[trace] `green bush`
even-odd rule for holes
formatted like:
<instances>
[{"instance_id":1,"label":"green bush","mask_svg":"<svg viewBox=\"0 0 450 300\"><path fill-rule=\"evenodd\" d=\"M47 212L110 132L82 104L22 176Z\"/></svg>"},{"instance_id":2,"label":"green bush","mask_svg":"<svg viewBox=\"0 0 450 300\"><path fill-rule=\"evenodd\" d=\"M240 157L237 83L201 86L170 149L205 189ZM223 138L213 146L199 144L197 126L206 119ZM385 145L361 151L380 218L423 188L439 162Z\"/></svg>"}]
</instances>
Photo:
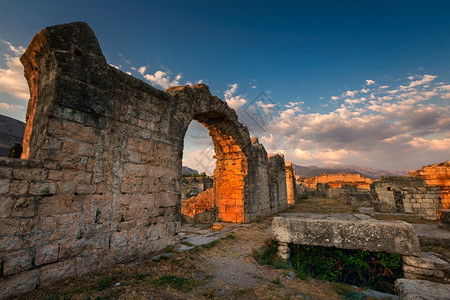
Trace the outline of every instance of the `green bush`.
<instances>
[{"instance_id":1,"label":"green bush","mask_svg":"<svg viewBox=\"0 0 450 300\"><path fill-rule=\"evenodd\" d=\"M295 270L306 276L328 281L344 283L391 293L394 292L393 282L402 275L402 260L401 255L381 252L370 252L362 250L350 250L322 247L297 245L290 244L291 254L291 263Z\"/></svg>"}]
</instances>

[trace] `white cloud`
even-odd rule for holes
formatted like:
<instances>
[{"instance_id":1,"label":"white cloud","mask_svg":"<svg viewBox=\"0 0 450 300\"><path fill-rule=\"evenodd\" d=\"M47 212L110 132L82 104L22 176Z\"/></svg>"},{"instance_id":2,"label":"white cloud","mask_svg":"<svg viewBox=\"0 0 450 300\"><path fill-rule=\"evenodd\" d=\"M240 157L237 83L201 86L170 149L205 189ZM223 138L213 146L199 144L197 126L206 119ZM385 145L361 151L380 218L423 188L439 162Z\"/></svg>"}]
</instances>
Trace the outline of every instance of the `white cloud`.
<instances>
[{"instance_id":1,"label":"white cloud","mask_svg":"<svg viewBox=\"0 0 450 300\"><path fill-rule=\"evenodd\" d=\"M145 66L143 66L137 69L138 73L139 73L144 76L147 69L147 67Z\"/></svg>"},{"instance_id":2,"label":"white cloud","mask_svg":"<svg viewBox=\"0 0 450 300\"><path fill-rule=\"evenodd\" d=\"M0 102L0 110L11 111L15 111L24 109L24 106L20 105L13 104L3 103Z\"/></svg>"},{"instance_id":3,"label":"white cloud","mask_svg":"<svg viewBox=\"0 0 450 300\"><path fill-rule=\"evenodd\" d=\"M375 81L373 80L366 80L365 83L366 81L366 85L371 85L375 84Z\"/></svg>"},{"instance_id":4,"label":"white cloud","mask_svg":"<svg viewBox=\"0 0 450 300\"><path fill-rule=\"evenodd\" d=\"M153 85L156 85L161 87L164 89L166 89L172 86L176 86L180 85L179 80L181 79L182 75L180 74L176 75L174 79L172 80L171 80L169 75L165 72L161 71L156 71L153 75L147 74L143 75L143 77Z\"/></svg>"},{"instance_id":5,"label":"white cloud","mask_svg":"<svg viewBox=\"0 0 450 300\"><path fill-rule=\"evenodd\" d=\"M24 69L20 61L19 57L25 50L22 46L16 47L12 45L12 44L4 40L0 40L2 43L7 44L9 49L13 55L3 54L6 62L6 69L0 68L0 92L8 94L16 98L25 100L29 100L29 93L28 86L26 80L24 76Z\"/></svg>"},{"instance_id":6,"label":"white cloud","mask_svg":"<svg viewBox=\"0 0 450 300\"><path fill-rule=\"evenodd\" d=\"M409 87L414 87L420 85L422 85L429 82L433 81L438 76L428 75L424 75L422 79L421 80L413 81L409 84Z\"/></svg>"},{"instance_id":7,"label":"white cloud","mask_svg":"<svg viewBox=\"0 0 450 300\"><path fill-rule=\"evenodd\" d=\"M357 91L351 91L349 90L347 91L340 96L342 97L354 97L357 93Z\"/></svg>"},{"instance_id":8,"label":"white cloud","mask_svg":"<svg viewBox=\"0 0 450 300\"><path fill-rule=\"evenodd\" d=\"M233 83L235 84L228 84L229 88L224 92L224 96L225 100L230 107L236 110L240 108L247 103L247 100L241 95L233 95L237 92L238 88L238 83Z\"/></svg>"},{"instance_id":9,"label":"white cloud","mask_svg":"<svg viewBox=\"0 0 450 300\"><path fill-rule=\"evenodd\" d=\"M340 99L340 97L336 96L331 96L331 100L334 101L336 101Z\"/></svg>"},{"instance_id":10,"label":"white cloud","mask_svg":"<svg viewBox=\"0 0 450 300\"><path fill-rule=\"evenodd\" d=\"M366 97L355 97L357 93L352 90L346 91L342 95L348 95L340 106L333 111L326 113L310 112L312 113L296 112L286 105L268 126L268 131L279 139L275 148L268 144L268 152L272 152L276 149L285 149L288 155L294 155L294 163L303 164L316 164L321 165L327 163L357 164L390 170L397 169L410 169L419 168L423 165L447 160L450 152L450 103L446 102L442 103L438 100L449 97L450 84L446 83L437 85L432 83L435 76L429 75L413 77L418 81L429 84L415 84L406 90L401 90L401 85L392 87L386 85L376 89L372 89Z\"/></svg>"}]
</instances>

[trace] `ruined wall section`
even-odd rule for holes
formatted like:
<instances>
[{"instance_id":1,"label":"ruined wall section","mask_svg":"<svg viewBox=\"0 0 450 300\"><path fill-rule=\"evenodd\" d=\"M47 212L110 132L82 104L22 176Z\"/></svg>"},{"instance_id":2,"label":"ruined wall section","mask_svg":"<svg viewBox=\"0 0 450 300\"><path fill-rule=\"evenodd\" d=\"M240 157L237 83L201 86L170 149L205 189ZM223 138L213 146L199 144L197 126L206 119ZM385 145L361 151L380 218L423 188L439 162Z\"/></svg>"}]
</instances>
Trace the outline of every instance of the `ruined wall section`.
<instances>
[{"instance_id":1,"label":"ruined wall section","mask_svg":"<svg viewBox=\"0 0 450 300\"><path fill-rule=\"evenodd\" d=\"M412 177L423 178L428 186L432 186L437 187L441 189L441 209L450 209L450 160L442 163L425 166L418 170L410 172L408 175Z\"/></svg>"},{"instance_id":2,"label":"ruined wall section","mask_svg":"<svg viewBox=\"0 0 450 300\"><path fill-rule=\"evenodd\" d=\"M32 94L30 102L26 136L23 143L27 150L24 155L34 160L0 160L1 187L0 192L0 267L0 298L31 290L38 286L45 286L74 275L80 275L110 265L145 256L177 242L176 233L180 223L179 205L181 164L178 154L179 141L169 130L176 121L171 118L177 103L168 95L107 65L92 31L82 22L46 28L36 36L22 58Z\"/></svg>"},{"instance_id":3,"label":"ruined wall section","mask_svg":"<svg viewBox=\"0 0 450 300\"><path fill-rule=\"evenodd\" d=\"M210 188L196 196L191 198L187 199L181 203L181 212L183 215L183 219L188 223L211 223L216 221L218 216L217 211L215 204L215 193L213 188Z\"/></svg>"},{"instance_id":4,"label":"ruined wall section","mask_svg":"<svg viewBox=\"0 0 450 300\"><path fill-rule=\"evenodd\" d=\"M258 138L254 137L252 139L252 145L253 159L250 161L251 167L257 171L249 177L250 185L251 188L250 193L251 197L248 206L249 204L248 219L254 219L258 217L267 215L271 213L271 202L269 186L269 165L267 153L263 145L259 143Z\"/></svg>"},{"instance_id":5,"label":"ruined wall section","mask_svg":"<svg viewBox=\"0 0 450 300\"><path fill-rule=\"evenodd\" d=\"M440 188L427 186L424 179L412 177L385 177L378 181L375 181L372 185L372 190L377 194L375 201L373 202L375 211L386 212L401 212L413 214L422 218L436 220L436 212L440 205Z\"/></svg>"},{"instance_id":6,"label":"ruined wall section","mask_svg":"<svg viewBox=\"0 0 450 300\"><path fill-rule=\"evenodd\" d=\"M286 170L284 158L284 155L280 154L272 154L268 156L269 166L269 173L270 193L271 201L270 199L271 207L271 212L276 213L285 209L288 207L287 199L286 176Z\"/></svg>"},{"instance_id":7,"label":"ruined wall section","mask_svg":"<svg viewBox=\"0 0 450 300\"><path fill-rule=\"evenodd\" d=\"M287 196L287 201L289 205L294 205L296 200L297 195L296 186L295 173L292 166L292 163L288 161L285 161L286 171L286 176Z\"/></svg>"},{"instance_id":8,"label":"ruined wall section","mask_svg":"<svg viewBox=\"0 0 450 300\"><path fill-rule=\"evenodd\" d=\"M255 188L248 185L258 181L257 161L247 128L238 121L236 113L223 101L211 95L206 85L176 87L163 92L108 65L104 58L94 33L85 23L72 23L47 28L37 34L22 58L31 92L24 143L26 160L0 159L0 298L15 295L48 285L74 275L81 275L115 264L145 257L170 245L177 244L181 217L181 169L184 136L190 122L195 119L209 128L218 158L219 179L214 184L214 195L228 195L215 201L225 221L238 222L251 222L250 203L257 201L251 193ZM270 197L273 212L287 206L284 161L281 157L274 166L271 181L278 197ZM225 201L232 201L234 206L226 204Z\"/></svg>"}]
</instances>

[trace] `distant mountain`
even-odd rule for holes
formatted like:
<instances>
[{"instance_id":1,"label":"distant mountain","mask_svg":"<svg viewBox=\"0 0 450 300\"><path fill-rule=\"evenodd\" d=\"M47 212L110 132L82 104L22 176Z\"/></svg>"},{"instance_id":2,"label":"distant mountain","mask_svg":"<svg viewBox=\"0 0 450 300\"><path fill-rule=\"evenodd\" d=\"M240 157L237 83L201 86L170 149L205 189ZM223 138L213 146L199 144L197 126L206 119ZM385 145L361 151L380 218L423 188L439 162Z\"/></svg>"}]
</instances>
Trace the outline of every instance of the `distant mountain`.
<instances>
[{"instance_id":1,"label":"distant mountain","mask_svg":"<svg viewBox=\"0 0 450 300\"><path fill-rule=\"evenodd\" d=\"M190 168L186 166L182 166L182 174L185 175L198 175L199 173L198 171Z\"/></svg>"},{"instance_id":2,"label":"distant mountain","mask_svg":"<svg viewBox=\"0 0 450 300\"><path fill-rule=\"evenodd\" d=\"M408 170L384 171L386 170L374 169L362 166L348 165L324 166L325 167L309 166L303 166L292 164L296 175L307 178L316 176L324 174L333 174L342 173L357 174L374 179L378 179L382 176L404 176L408 175Z\"/></svg>"},{"instance_id":3,"label":"distant mountain","mask_svg":"<svg viewBox=\"0 0 450 300\"><path fill-rule=\"evenodd\" d=\"M20 121L0 114L0 157L8 156L10 148L16 143L22 143L24 133L25 123Z\"/></svg>"}]
</instances>

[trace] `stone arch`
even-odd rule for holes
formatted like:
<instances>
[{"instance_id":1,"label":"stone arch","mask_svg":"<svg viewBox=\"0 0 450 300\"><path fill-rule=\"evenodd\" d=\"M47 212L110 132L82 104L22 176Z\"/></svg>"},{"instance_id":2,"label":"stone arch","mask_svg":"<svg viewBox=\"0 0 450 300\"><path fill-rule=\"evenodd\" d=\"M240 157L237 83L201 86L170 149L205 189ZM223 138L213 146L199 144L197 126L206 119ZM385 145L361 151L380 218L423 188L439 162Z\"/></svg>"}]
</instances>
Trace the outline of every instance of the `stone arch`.
<instances>
[{"instance_id":1,"label":"stone arch","mask_svg":"<svg viewBox=\"0 0 450 300\"><path fill-rule=\"evenodd\" d=\"M247 128L238 121L236 113L223 101L211 94L207 86L201 85L177 87L161 91L107 64L94 33L86 23L71 23L46 28L35 36L21 59L30 88L31 96L27 113L27 133L24 141L25 159L0 159L0 206L9 208L3 211L1 218L4 224L16 224L9 230L0 231L0 240L4 242L0 255L3 259L3 271L0 275L0 299L41 287L77 274L81 275L107 266L148 256L179 241L180 215L180 187L182 156L184 136L191 120L198 120L210 130L223 173L230 170L228 163L235 166L229 179L238 178L236 184L223 175L215 186L216 204L223 211L222 220L234 222L249 222L257 217L277 212L287 207L285 167L284 158L279 155L269 157L263 146L255 138L251 139ZM23 224L31 224L27 231L17 230ZM32 239L34 244L24 243Z\"/></svg>"},{"instance_id":2,"label":"stone arch","mask_svg":"<svg viewBox=\"0 0 450 300\"><path fill-rule=\"evenodd\" d=\"M241 223L250 221L247 210L249 199L249 180L248 175L252 166L248 161L252 154L252 145L248 129L238 121L236 113L227 104L217 97L212 96L207 86L203 84L198 85L169 88L167 92L173 95L182 107L189 108L178 115L174 114L174 119L180 119L184 118L183 129L179 138L181 142L178 150L182 156L184 136L191 121L196 120L207 128L212 139L217 160L214 175L214 183L213 190L207 192L217 210L219 220L227 222L236 222ZM173 122L174 125L180 122Z\"/></svg>"}]
</instances>

